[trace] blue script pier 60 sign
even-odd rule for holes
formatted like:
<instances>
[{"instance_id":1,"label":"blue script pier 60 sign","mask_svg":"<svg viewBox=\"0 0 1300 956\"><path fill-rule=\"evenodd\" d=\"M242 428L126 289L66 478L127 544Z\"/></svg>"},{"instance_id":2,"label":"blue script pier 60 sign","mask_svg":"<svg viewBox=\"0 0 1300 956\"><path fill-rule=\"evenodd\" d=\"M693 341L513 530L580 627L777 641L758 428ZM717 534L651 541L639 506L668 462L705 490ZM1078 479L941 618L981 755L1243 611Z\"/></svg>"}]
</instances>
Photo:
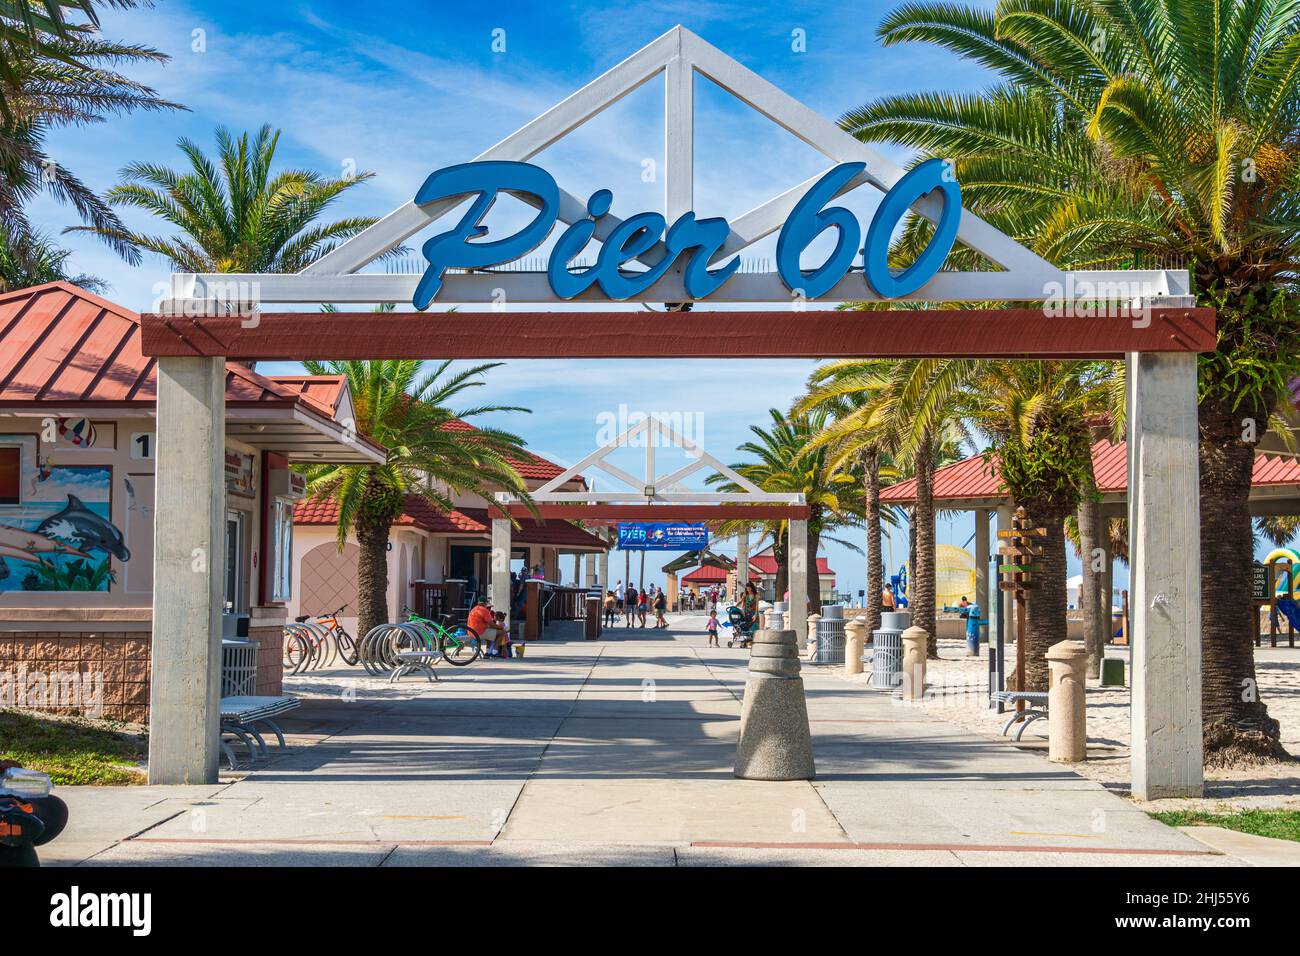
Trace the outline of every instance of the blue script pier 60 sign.
<instances>
[{"instance_id":1,"label":"blue script pier 60 sign","mask_svg":"<svg viewBox=\"0 0 1300 956\"><path fill-rule=\"evenodd\" d=\"M784 223L778 237L776 263L781 280L793 295L816 300L840 282L861 252L865 282L881 298L898 298L918 290L937 273L954 245L961 218L961 192L947 162L933 158L912 169L889 190L867 228L865 245L857 218L844 207L827 206L841 188L865 169L865 163L843 163L830 170L799 200ZM422 206L450 199L474 197L466 212L452 229L435 235L421 247L428 264L411 301L418 310L428 308L440 290L444 273L450 268L473 269L501 265L524 256L546 241L557 221L560 203L557 181L542 168L524 162L484 161L446 167L431 174L416 194L415 204ZM718 290L739 268L738 256L711 270L708 265L731 233L729 224L721 217L697 219L694 212L685 212L670 227L661 213L639 212L620 223L604 241L594 265L574 271L570 266L592 239L598 221L609 213L613 198L611 190L601 188L588 198L585 215L562 232L548 263L547 276L552 291L562 299L574 298L595 284L609 300L639 298L682 257L685 290L692 299L704 299ZM943 210L928 246L912 265L897 274L888 265L890 236L910 206L937 189L944 198ZM505 238L476 242L488 232L482 221L501 192L529 195L538 212L526 226ZM819 235L830 228L838 232L835 249L822 265L808 272L801 268L800 255ZM662 241L666 252L641 271L626 271L623 266L645 255Z\"/></svg>"},{"instance_id":2,"label":"blue script pier 60 sign","mask_svg":"<svg viewBox=\"0 0 1300 956\"><path fill-rule=\"evenodd\" d=\"M707 548L709 543L709 533L706 523L657 523L635 522L618 524L618 549L623 550L702 550Z\"/></svg>"}]
</instances>

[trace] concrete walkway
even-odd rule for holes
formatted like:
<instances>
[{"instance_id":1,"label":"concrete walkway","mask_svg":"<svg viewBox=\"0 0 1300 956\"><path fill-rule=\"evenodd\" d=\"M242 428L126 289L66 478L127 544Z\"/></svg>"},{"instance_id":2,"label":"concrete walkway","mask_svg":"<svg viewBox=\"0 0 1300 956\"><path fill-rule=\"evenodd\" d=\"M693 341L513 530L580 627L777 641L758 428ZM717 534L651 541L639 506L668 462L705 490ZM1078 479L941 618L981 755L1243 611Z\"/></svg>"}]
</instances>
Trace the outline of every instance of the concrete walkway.
<instances>
[{"instance_id":1,"label":"concrete walkway","mask_svg":"<svg viewBox=\"0 0 1300 956\"><path fill-rule=\"evenodd\" d=\"M395 687L351 669L291 680L290 691L311 696L285 727L293 731L289 754L215 786L178 788L63 788L73 813L68 831L42 855L49 864L352 865L565 863L675 865L756 863L862 865L1230 865L1243 863L1156 821L1098 785L1004 741L981 738L837 677L838 669L804 668L819 778L815 782L770 783L735 780L732 771L747 651L706 648L701 618L685 617L665 631L615 629L599 642L550 640L530 645L522 661L482 661L462 670L441 666L438 685L411 676Z\"/></svg>"}]
</instances>

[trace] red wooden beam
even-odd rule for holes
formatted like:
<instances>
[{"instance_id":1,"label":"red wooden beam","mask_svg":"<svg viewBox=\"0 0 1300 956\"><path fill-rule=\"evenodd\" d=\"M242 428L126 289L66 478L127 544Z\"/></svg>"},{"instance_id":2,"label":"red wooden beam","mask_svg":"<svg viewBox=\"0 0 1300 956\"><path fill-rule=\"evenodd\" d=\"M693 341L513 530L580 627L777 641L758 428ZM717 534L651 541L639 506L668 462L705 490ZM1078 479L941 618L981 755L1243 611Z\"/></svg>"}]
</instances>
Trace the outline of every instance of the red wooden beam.
<instances>
[{"instance_id":1,"label":"red wooden beam","mask_svg":"<svg viewBox=\"0 0 1300 956\"><path fill-rule=\"evenodd\" d=\"M1126 352L1206 352L1217 346L1213 308L1152 308L1148 322L1126 317L1051 318L1041 309L889 311L528 312L426 313L264 313L252 318L235 316L201 317L142 315L142 351L149 356L219 356L239 360L430 358L779 358L896 357L1121 358Z\"/></svg>"},{"instance_id":2,"label":"red wooden beam","mask_svg":"<svg viewBox=\"0 0 1300 956\"><path fill-rule=\"evenodd\" d=\"M716 505L624 504L539 503L535 506L542 519L590 520L594 523L606 523L614 521L716 521L744 519L763 520L808 519L810 508L806 505L780 504L720 504ZM526 505L514 504L504 506L509 515L523 520L535 516ZM489 509L490 517L502 517L501 506L493 504Z\"/></svg>"}]
</instances>

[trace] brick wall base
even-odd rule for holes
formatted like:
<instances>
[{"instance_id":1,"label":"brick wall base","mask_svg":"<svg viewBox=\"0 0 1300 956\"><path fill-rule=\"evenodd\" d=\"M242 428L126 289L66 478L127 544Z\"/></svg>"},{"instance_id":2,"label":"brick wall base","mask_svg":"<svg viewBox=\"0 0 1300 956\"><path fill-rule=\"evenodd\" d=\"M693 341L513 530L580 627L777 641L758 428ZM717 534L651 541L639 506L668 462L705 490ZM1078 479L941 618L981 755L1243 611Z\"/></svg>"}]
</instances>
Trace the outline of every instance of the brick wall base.
<instances>
[{"instance_id":1,"label":"brick wall base","mask_svg":"<svg viewBox=\"0 0 1300 956\"><path fill-rule=\"evenodd\" d=\"M148 722L151 669L151 631L94 633L70 632L0 632L0 707L23 707L60 713L90 715L138 723ZM250 639L259 641L256 692L259 696L282 694L282 635L279 627L252 628Z\"/></svg>"}]
</instances>

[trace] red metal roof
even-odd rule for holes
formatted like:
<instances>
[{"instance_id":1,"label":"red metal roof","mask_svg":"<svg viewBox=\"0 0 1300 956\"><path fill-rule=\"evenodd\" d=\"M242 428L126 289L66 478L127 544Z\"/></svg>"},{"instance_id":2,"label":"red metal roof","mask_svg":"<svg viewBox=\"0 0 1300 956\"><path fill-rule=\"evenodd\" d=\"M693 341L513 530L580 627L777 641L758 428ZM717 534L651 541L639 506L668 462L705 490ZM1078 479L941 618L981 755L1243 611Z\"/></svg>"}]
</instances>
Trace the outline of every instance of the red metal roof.
<instances>
[{"instance_id":1,"label":"red metal roof","mask_svg":"<svg viewBox=\"0 0 1300 956\"><path fill-rule=\"evenodd\" d=\"M0 340L5 344L0 359L0 406L23 406L39 402L114 405L153 405L156 397L156 361L141 354L139 315L69 283L54 282L0 295ZM305 393L303 386L260 375L237 363L227 363L226 400L229 405L253 405L267 403L304 404L332 419L334 406Z\"/></svg>"},{"instance_id":2,"label":"red metal roof","mask_svg":"<svg viewBox=\"0 0 1300 956\"><path fill-rule=\"evenodd\" d=\"M693 570L681 579L684 583L703 584L721 583L725 581L729 572L721 568L711 565L704 565ZM750 580L755 582L759 581L759 576L751 571Z\"/></svg>"},{"instance_id":3,"label":"red metal roof","mask_svg":"<svg viewBox=\"0 0 1300 956\"><path fill-rule=\"evenodd\" d=\"M278 384L295 391L299 396L332 416L337 412L340 400L346 389L346 375L322 375L318 376L300 375L277 375L272 378Z\"/></svg>"},{"instance_id":4,"label":"red metal roof","mask_svg":"<svg viewBox=\"0 0 1300 956\"><path fill-rule=\"evenodd\" d=\"M751 557L751 566L757 569L762 575L773 576L777 573L777 563L775 557L768 551ZM835 572L829 567L828 558L820 555L817 559L817 569L819 576L834 576Z\"/></svg>"},{"instance_id":5,"label":"red metal roof","mask_svg":"<svg viewBox=\"0 0 1300 956\"><path fill-rule=\"evenodd\" d=\"M937 469L934 478L934 497L936 501L965 499L1006 498L1007 493L996 470L998 457L990 453L979 455ZM1093 466L1099 492L1103 494L1121 494L1127 492L1127 442L1113 442L1102 439L1092 445ZM1253 487L1300 485L1300 463L1295 458L1258 453L1255 459L1253 473ZM911 504L915 499L915 478L885 488L881 495L881 502L891 504Z\"/></svg>"}]
</instances>

